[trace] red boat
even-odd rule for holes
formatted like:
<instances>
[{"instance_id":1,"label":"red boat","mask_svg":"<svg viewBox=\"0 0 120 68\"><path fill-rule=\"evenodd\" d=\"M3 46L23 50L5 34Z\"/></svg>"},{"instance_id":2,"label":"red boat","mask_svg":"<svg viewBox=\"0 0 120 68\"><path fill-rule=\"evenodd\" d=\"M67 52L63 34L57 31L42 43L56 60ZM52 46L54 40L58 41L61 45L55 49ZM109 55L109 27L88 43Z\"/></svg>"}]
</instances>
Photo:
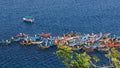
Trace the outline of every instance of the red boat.
<instances>
[{"instance_id":1,"label":"red boat","mask_svg":"<svg viewBox=\"0 0 120 68\"><path fill-rule=\"evenodd\" d=\"M111 44L106 44L106 47L110 47L111 48L116 47L120 47L120 44L109 43Z\"/></svg>"},{"instance_id":2,"label":"red boat","mask_svg":"<svg viewBox=\"0 0 120 68\"><path fill-rule=\"evenodd\" d=\"M39 34L41 37L48 38L52 35L50 33L48 34Z\"/></svg>"},{"instance_id":3,"label":"red boat","mask_svg":"<svg viewBox=\"0 0 120 68\"><path fill-rule=\"evenodd\" d=\"M115 47L120 47L120 44L115 44Z\"/></svg>"}]
</instances>

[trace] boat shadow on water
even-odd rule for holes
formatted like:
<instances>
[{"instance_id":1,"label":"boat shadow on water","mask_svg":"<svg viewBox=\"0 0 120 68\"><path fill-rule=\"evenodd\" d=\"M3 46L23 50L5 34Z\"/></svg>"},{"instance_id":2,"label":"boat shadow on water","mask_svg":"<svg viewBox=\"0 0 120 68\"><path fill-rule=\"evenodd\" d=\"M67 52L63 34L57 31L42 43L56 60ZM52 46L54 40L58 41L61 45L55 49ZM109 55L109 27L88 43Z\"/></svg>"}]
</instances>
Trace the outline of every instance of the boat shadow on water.
<instances>
[{"instance_id":1,"label":"boat shadow on water","mask_svg":"<svg viewBox=\"0 0 120 68\"><path fill-rule=\"evenodd\" d=\"M24 21L25 25L32 25L35 24L27 21Z\"/></svg>"}]
</instances>

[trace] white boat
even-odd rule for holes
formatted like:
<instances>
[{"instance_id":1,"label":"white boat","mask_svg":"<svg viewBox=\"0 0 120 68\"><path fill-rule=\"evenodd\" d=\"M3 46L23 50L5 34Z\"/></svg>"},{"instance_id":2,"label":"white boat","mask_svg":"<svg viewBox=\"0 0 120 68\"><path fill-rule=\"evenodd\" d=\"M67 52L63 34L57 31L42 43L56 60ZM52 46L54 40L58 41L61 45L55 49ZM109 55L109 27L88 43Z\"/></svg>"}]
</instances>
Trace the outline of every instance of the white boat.
<instances>
[{"instance_id":1,"label":"white boat","mask_svg":"<svg viewBox=\"0 0 120 68\"><path fill-rule=\"evenodd\" d=\"M40 44L44 41L38 41L36 42L32 42L32 44Z\"/></svg>"},{"instance_id":2,"label":"white boat","mask_svg":"<svg viewBox=\"0 0 120 68\"><path fill-rule=\"evenodd\" d=\"M25 16L24 18L23 16L23 21L28 22L34 23L32 22L34 22L34 18L31 16Z\"/></svg>"}]
</instances>

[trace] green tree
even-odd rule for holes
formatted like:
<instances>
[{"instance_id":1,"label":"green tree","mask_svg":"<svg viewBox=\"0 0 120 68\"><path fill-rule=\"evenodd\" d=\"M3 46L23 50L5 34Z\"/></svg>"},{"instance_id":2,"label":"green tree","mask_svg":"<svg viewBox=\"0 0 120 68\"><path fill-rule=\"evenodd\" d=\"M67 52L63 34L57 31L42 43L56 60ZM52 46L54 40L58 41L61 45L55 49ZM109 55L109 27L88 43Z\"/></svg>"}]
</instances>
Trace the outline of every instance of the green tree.
<instances>
[{"instance_id":1,"label":"green tree","mask_svg":"<svg viewBox=\"0 0 120 68\"><path fill-rule=\"evenodd\" d=\"M112 63L115 67L116 68L120 68L120 59L119 61L120 57L120 53L117 49L113 48L111 48L109 52L107 53L109 54L106 54L107 57L111 59Z\"/></svg>"},{"instance_id":2,"label":"green tree","mask_svg":"<svg viewBox=\"0 0 120 68\"><path fill-rule=\"evenodd\" d=\"M72 59L70 65L72 68L89 68L90 66L89 60L90 60L89 56L85 53L87 52L85 52L82 54L75 53L75 59Z\"/></svg>"},{"instance_id":3,"label":"green tree","mask_svg":"<svg viewBox=\"0 0 120 68\"><path fill-rule=\"evenodd\" d=\"M120 53L117 49L113 48L111 50L112 57L112 61L114 65L116 68L120 68L120 59L119 61L120 57Z\"/></svg>"},{"instance_id":4,"label":"green tree","mask_svg":"<svg viewBox=\"0 0 120 68\"><path fill-rule=\"evenodd\" d=\"M100 58L99 57L95 55L91 55L94 61L95 59L95 62L99 62L100 60Z\"/></svg>"},{"instance_id":5,"label":"green tree","mask_svg":"<svg viewBox=\"0 0 120 68\"><path fill-rule=\"evenodd\" d=\"M90 58L86 53L85 51L83 54L79 54L75 52L74 53L70 47L65 48L63 47L65 49L58 49L55 53L57 56L58 57L63 59L63 63L67 66L69 67L67 68L86 68L90 67L90 63L89 62Z\"/></svg>"}]
</instances>

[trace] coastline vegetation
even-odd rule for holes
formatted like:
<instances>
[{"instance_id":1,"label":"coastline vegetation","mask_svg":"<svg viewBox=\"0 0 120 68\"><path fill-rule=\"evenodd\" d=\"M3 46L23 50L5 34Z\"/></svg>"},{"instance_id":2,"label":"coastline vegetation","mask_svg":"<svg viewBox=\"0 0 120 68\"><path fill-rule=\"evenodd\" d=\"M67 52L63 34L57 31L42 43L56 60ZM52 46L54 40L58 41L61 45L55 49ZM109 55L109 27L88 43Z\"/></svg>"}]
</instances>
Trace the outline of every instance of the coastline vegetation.
<instances>
[{"instance_id":1,"label":"coastline vegetation","mask_svg":"<svg viewBox=\"0 0 120 68\"><path fill-rule=\"evenodd\" d=\"M106 67L107 68L120 68L120 59L119 61L120 57L120 53L117 49L113 48L111 48L109 52L106 54L104 55L111 60L110 66L98 66L94 64L91 60L91 58L93 58L96 62L103 61L99 59L96 55L92 55L92 57L89 55L85 52L84 52L80 54L76 52L73 51L70 47L62 46L62 47L58 49L55 53L55 55L59 58L63 60L64 65L68 67L69 68L90 68L92 66L94 68Z\"/></svg>"},{"instance_id":2,"label":"coastline vegetation","mask_svg":"<svg viewBox=\"0 0 120 68\"><path fill-rule=\"evenodd\" d=\"M80 68L78 67L85 68L89 68L90 66L89 59L90 61L90 56L87 55L85 51L83 54L79 54L73 51L71 51L73 50L69 47L66 48L57 50L55 53L56 54L58 58L62 58L63 59L63 63L69 68ZM84 59L83 60L83 58L84 58Z\"/></svg>"}]
</instances>

